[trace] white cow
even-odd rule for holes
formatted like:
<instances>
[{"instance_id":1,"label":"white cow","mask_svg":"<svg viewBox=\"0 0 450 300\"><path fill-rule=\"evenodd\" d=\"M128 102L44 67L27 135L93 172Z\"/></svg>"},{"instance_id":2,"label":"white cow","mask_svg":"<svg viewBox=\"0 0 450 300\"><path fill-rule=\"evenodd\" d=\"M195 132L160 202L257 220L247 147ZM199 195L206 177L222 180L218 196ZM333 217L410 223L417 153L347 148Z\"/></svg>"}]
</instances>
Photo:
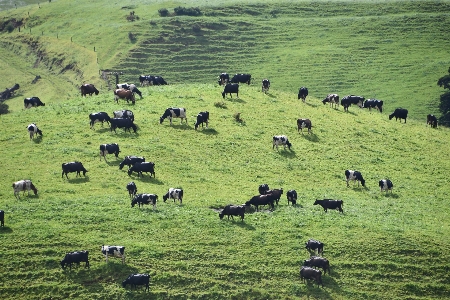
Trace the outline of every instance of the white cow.
<instances>
[{"instance_id":1,"label":"white cow","mask_svg":"<svg viewBox=\"0 0 450 300\"><path fill-rule=\"evenodd\" d=\"M35 134L40 134L38 135L42 136L42 132L37 126L35 123L31 123L26 127L29 133L30 139L31 140L32 140Z\"/></svg>"},{"instance_id":2,"label":"white cow","mask_svg":"<svg viewBox=\"0 0 450 300\"><path fill-rule=\"evenodd\" d=\"M178 188L169 188L168 192L163 196L163 200L165 203L167 199L173 199L175 203L175 201L176 199L180 200L180 204L182 204L183 192L183 190Z\"/></svg>"},{"instance_id":3,"label":"white cow","mask_svg":"<svg viewBox=\"0 0 450 300\"><path fill-rule=\"evenodd\" d=\"M20 199L20 191L23 191L23 194L25 194L25 191L28 191L28 195L30 195L30 190L34 190L33 191L36 196L38 191L32 182L30 181L32 180L19 180L21 181L14 182L12 185L12 186L14 190L14 194L17 199Z\"/></svg>"},{"instance_id":4,"label":"white cow","mask_svg":"<svg viewBox=\"0 0 450 300\"><path fill-rule=\"evenodd\" d=\"M283 145L284 147L285 150L287 145L288 147L289 151L292 145L289 141L287 137L288 136L282 135L275 135L277 136L273 136L273 149L276 147L278 151L278 145Z\"/></svg>"},{"instance_id":5,"label":"white cow","mask_svg":"<svg viewBox=\"0 0 450 300\"><path fill-rule=\"evenodd\" d=\"M102 254L105 255L106 261L107 263L108 261L108 256L114 256L112 257L122 258L122 264L126 263L125 262L125 247L123 246L111 246L103 245L101 249Z\"/></svg>"}]
</instances>

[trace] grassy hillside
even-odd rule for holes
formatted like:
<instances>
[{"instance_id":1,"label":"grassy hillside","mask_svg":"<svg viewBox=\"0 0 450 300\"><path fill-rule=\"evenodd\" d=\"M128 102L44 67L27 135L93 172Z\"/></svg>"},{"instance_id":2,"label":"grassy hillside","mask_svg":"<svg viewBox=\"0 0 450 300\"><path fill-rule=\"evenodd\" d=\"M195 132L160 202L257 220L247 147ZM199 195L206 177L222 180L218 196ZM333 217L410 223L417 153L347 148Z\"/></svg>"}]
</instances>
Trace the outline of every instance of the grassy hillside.
<instances>
[{"instance_id":1,"label":"grassy hillside","mask_svg":"<svg viewBox=\"0 0 450 300\"><path fill-rule=\"evenodd\" d=\"M0 287L4 299L175 299L441 299L450 293L448 270L449 226L448 217L448 176L450 165L446 156L449 133L445 128L431 129L421 122L408 119L406 124L388 120L387 115L351 107L348 113L322 105L317 98L309 97L306 104L294 99L291 94L272 88L267 96L253 86L241 86L240 97L224 99L225 109L213 105L221 100L221 88L213 84L196 83L143 88L144 99L138 100L135 106L114 102L109 92L87 98L75 97L35 109L17 110L3 117L0 135L2 164L5 179L0 182L0 208L6 212L6 228L0 228L3 248ZM296 189L300 200L296 207L288 206L285 196L273 212L248 210L244 221L219 219L217 211L227 203L241 204L257 193L258 184L268 183L271 188ZM310 257L303 245L311 237L325 242L324 256L331 262L331 275L324 275L324 289L299 281L299 269L304 259ZM97 124L95 130L89 129L89 113L97 111L111 112L122 108L133 109L139 133L111 132L108 127ZM129 176L117 167L125 155L138 155L156 163L156 178ZM156 208L131 208L125 185L132 180L136 182L139 192L156 193L160 198ZM91 269L60 270L59 262L67 251L90 250ZM121 288L121 283L129 274L147 272L152 276L150 294ZM159 123L159 117L168 106L186 107L189 118L188 125ZM22 196L20 200L14 199L11 182L24 178L32 179L39 191L38 196ZM99 250L102 244L126 246L127 258L125 266L113 258L107 265ZM89 171L86 177L61 178L61 163L80 160ZM344 199L344 215L332 210L327 213L312 203L319 198ZM352 185L347 189L344 177L344 169L355 169L362 172L366 180L366 189ZM118 143L121 149L120 159L109 156L106 161L99 159L98 148L101 143ZM183 204L162 201L162 196L169 187L182 187L186 193ZM294 147L290 150L273 150L271 140L274 134L287 134ZM210 127L194 131L194 115L206 109L211 113ZM296 119L300 117L309 117L313 123L313 135L297 133ZM30 142L25 126L35 121L45 135ZM394 193L380 193L377 183L381 178L390 178L394 183ZM243 122L237 123L232 115L240 111Z\"/></svg>"}]
</instances>

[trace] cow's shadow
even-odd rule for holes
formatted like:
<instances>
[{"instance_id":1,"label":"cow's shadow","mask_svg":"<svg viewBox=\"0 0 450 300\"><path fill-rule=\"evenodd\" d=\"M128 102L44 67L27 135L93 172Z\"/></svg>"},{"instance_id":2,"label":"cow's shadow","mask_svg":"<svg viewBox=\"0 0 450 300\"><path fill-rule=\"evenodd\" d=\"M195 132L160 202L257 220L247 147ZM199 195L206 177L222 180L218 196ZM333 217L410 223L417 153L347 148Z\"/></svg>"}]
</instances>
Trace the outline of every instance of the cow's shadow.
<instances>
[{"instance_id":1,"label":"cow's shadow","mask_svg":"<svg viewBox=\"0 0 450 300\"><path fill-rule=\"evenodd\" d=\"M219 221L223 222L227 222L233 226L237 226L242 228L243 229L251 230L255 230L255 228L253 225L246 223L245 218L244 216L244 220L241 220L241 218L236 216L235 215L235 219L231 219L230 217L229 221L225 216L222 220Z\"/></svg>"},{"instance_id":2,"label":"cow's shadow","mask_svg":"<svg viewBox=\"0 0 450 300\"><path fill-rule=\"evenodd\" d=\"M8 234L13 232L12 228L11 228L7 226L3 226L5 227L0 227L0 234Z\"/></svg>"},{"instance_id":3,"label":"cow's shadow","mask_svg":"<svg viewBox=\"0 0 450 300\"><path fill-rule=\"evenodd\" d=\"M99 129L95 129L95 128L94 126L93 132L103 133L108 132L112 131L109 129L111 128L102 127Z\"/></svg>"},{"instance_id":4,"label":"cow's shadow","mask_svg":"<svg viewBox=\"0 0 450 300\"><path fill-rule=\"evenodd\" d=\"M164 182L160 180L155 178L156 177L144 176L144 175L140 177L136 176L134 176L134 180L141 182L150 183L159 185L163 185L164 183ZM133 174L132 176L130 176L128 177L132 178Z\"/></svg>"},{"instance_id":5,"label":"cow's shadow","mask_svg":"<svg viewBox=\"0 0 450 300\"><path fill-rule=\"evenodd\" d=\"M171 126L169 123L169 127L179 130L190 130L193 128L187 124L183 123L184 124L174 124L174 122Z\"/></svg>"},{"instance_id":6,"label":"cow's shadow","mask_svg":"<svg viewBox=\"0 0 450 300\"><path fill-rule=\"evenodd\" d=\"M278 153L282 156L288 158L295 158L296 156L296 155L295 151L291 149L292 150L286 150L282 149L284 150L279 150Z\"/></svg>"},{"instance_id":7,"label":"cow's shadow","mask_svg":"<svg viewBox=\"0 0 450 300\"><path fill-rule=\"evenodd\" d=\"M110 166L116 166L118 167L122 161L120 161L120 158L117 158L117 159L113 161L109 160L111 161L106 161L106 163Z\"/></svg>"},{"instance_id":8,"label":"cow's shadow","mask_svg":"<svg viewBox=\"0 0 450 300\"><path fill-rule=\"evenodd\" d=\"M246 102L246 101L240 98L228 98L224 99L227 100L231 102L240 103L245 104Z\"/></svg>"},{"instance_id":9,"label":"cow's shadow","mask_svg":"<svg viewBox=\"0 0 450 300\"><path fill-rule=\"evenodd\" d=\"M399 198L399 195L395 193L393 193L387 192L389 193L385 193L384 197L388 198L392 198L396 199Z\"/></svg>"},{"instance_id":10,"label":"cow's shadow","mask_svg":"<svg viewBox=\"0 0 450 300\"><path fill-rule=\"evenodd\" d=\"M316 134L312 133L310 134L302 134L302 137L307 140L311 142L319 142L320 140L318 136Z\"/></svg>"},{"instance_id":11,"label":"cow's shadow","mask_svg":"<svg viewBox=\"0 0 450 300\"><path fill-rule=\"evenodd\" d=\"M34 143L39 144L42 142L42 135L40 135L38 136L32 140Z\"/></svg>"},{"instance_id":12,"label":"cow's shadow","mask_svg":"<svg viewBox=\"0 0 450 300\"><path fill-rule=\"evenodd\" d=\"M198 131L202 133L202 134L209 135L217 135L218 133L219 132L214 129L210 128L206 128L202 130L196 130Z\"/></svg>"},{"instance_id":13,"label":"cow's shadow","mask_svg":"<svg viewBox=\"0 0 450 300\"><path fill-rule=\"evenodd\" d=\"M89 178L89 176L84 176L86 177L81 177L69 178L63 177L64 180L72 184L78 184L85 183L90 181Z\"/></svg>"},{"instance_id":14,"label":"cow's shadow","mask_svg":"<svg viewBox=\"0 0 450 300\"><path fill-rule=\"evenodd\" d=\"M132 137L138 137L139 135L139 134L137 131L136 133L131 130L129 133L129 131L119 130L121 131L116 131L116 132L112 131L112 133L114 132L115 135L120 137L121 138L127 138L131 136Z\"/></svg>"},{"instance_id":15,"label":"cow's shadow","mask_svg":"<svg viewBox=\"0 0 450 300\"><path fill-rule=\"evenodd\" d=\"M266 95L271 98L276 98L276 96L268 92L267 91Z\"/></svg>"},{"instance_id":16,"label":"cow's shadow","mask_svg":"<svg viewBox=\"0 0 450 300\"><path fill-rule=\"evenodd\" d=\"M307 105L315 108L318 107L318 104L307 102L304 103Z\"/></svg>"}]
</instances>

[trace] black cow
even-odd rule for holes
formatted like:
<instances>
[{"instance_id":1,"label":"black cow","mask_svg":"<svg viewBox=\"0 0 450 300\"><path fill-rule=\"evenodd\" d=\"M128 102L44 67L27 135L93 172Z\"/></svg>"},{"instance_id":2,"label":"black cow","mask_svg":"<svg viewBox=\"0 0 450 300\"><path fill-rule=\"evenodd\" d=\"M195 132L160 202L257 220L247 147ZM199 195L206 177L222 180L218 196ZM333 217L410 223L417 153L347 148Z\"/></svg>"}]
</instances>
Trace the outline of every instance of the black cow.
<instances>
[{"instance_id":1,"label":"black cow","mask_svg":"<svg viewBox=\"0 0 450 300\"><path fill-rule=\"evenodd\" d=\"M437 126L437 121L438 123L436 116L432 115L433 114L428 114L427 117L427 125L431 125L432 128L436 128ZM406 123L406 118L405 121Z\"/></svg>"},{"instance_id":2,"label":"black cow","mask_svg":"<svg viewBox=\"0 0 450 300\"><path fill-rule=\"evenodd\" d=\"M152 204L154 209L156 206L156 204L158 197L156 194L136 194L131 203L131 207L134 207L137 203L139 208L145 204Z\"/></svg>"},{"instance_id":3,"label":"black cow","mask_svg":"<svg viewBox=\"0 0 450 300\"><path fill-rule=\"evenodd\" d=\"M341 105L344 107L344 111L348 111L348 107L349 107L353 104L357 105L358 107L363 108L365 98L361 96L349 95L344 97L343 97L341 101Z\"/></svg>"},{"instance_id":4,"label":"black cow","mask_svg":"<svg viewBox=\"0 0 450 300\"><path fill-rule=\"evenodd\" d=\"M118 111L114 111L113 114L114 118L127 118L134 122L134 115L132 111L130 110L120 110Z\"/></svg>"},{"instance_id":5,"label":"black cow","mask_svg":"<svg viewBox=\"0 0 450 300\"><path fill-rule=\"evenodd\" d=\"M302 87L299 89L298 96L298 100L301 99L304 103L306 100L307 95L308 97L308 89L306 87Z\"/></svg>"},{"instance_id":6,"label":"black cow","mask_svg":"<svg viewBox=\"0 0 450 300\"><path fill-rule=\"evenodd\" d=\"M322 100L323 104L330 103L330 105L333 109L333 105L335 109L339 106L339 95L337 94L328 94L326 98Z\"/></svg>"},{"instance_id":7,"label":"black cow","mask_svg":"<svg viewBox=\"0 0 450 300\"><path fill-rule=\"evenodd\" d=\"M75 263L79 266L81 262L85 262L85 267L89 268L90 267L89 263L89 259L88 257L89 253L86 249L86 251L78 251L67 253L64 258L60 263L62 268L65 269L68 264L71 270L72 264Z\"/></svg>"},{"instance_id":8,"label":"black cow","mask_svg":"<svg viewBox=\"0 0 450 300\"><path fill-rule=\"evenodd\" d=\"M132 198L136 195L137 191L137 187L135 183L133 182L129 182L126 187L129 193L130 198Z\"/></svg>"},{"instance_id":9,"label":"black cow","mask_svg":"<svg viewBox=\"0 0 450 300\"><path fill-rule=\"evenodd\" d=\"M231 216L233 220L235 218L232 216L240 216L242 221L244 220L245 210L245 206L243 205L230 205L232 204L228 205L219 213L219 218L222 219L223 219L224 215L227 215L229 220L230 215Z\"/></svg>"},{"instance_id":10,"label":"black cow","mask_svg":"<svg viewBox=\"0 0 450 300\"><path fill-rule=\"evenodd\" d=\"M89 115L90 123L90 128L93 129L94 129L94 127L95 123L100 122L102 123L102 125L102 127L104 122L107 122L109 126L110 122L110 118L111 119L107 113L105 112L94 112L96 113L92 113Z\"/></svg>"},{"instance_id":11,"label":"black cow","mask_svg":"<svg viewBox=\"0 0 450 300\"><path fill-rule=\"evenodd\" d=\"M239 88L239 84L237 83L227 83L224 88L224 91L222 93L223 98L225 99L225 95L228 93L229 93L231 98L232 98L232 93L236 93L237 94L236 97L238 97Z\"/></svg>"},{"instance_id":12,"label":"black cow","mask_svg":"<svg viewBox=\"0 0 450 300\"><path fill-rule=\"evenodd\" d=\"M218 85L223 85L228 83L230 81L229 76L229 74L225 73L221 73L219 77L218 83L220 84Z\"/></svg>"},{"instance_id":13,"label":"black cow","mask_svg":"<svg viewBox=\"0 0 450 300\"><path fill-rule=\"evenodd\" d=\"M67 174L73 172L77 172L76 177L81 176L80 172L83 172L83 176L85 176L86 172L88 172L84 167L81 162L75 161L76 162L63 163L62 166L62 178L65 173L67 180L68 178Z\"/></svg>"},{"instance_id":14,"label":"black cow","mask_svg":"<svg viewBox=\"0 0 450 300\"><path fill-rule=\"evenodd\" d=\"M315 252L316 248L319 255L323 253L323 251L324 243L321 242L317 240L311 239L309 239L308 242L305 243L305 248L309 251L311 252L311 250Z\"/></svg>"},{"instance_id":15,"label":"black cow","mask_svg":"<svg viewBox=\"0 0 450 300\"><path fill-rule=\"evenodd\" d=\"M4 227L4 211L2 210L0 210L0 226L3 227Z\"/></svg>"},{"instance_id":16,"label":"black cow","mask_svg":"<svg viewBox=\"0 0 450 300\"><path fill-rule=\"evenodd\" d=\"M390 190L392 193L393 184L391 180L387 179L383 179L379 181L380 192L384 191L388 192Z\"/></svg>"},{"instance_id":17,"label":"black cow","mask_svg":"<svg viewBox=\"0 0 450 300\"><path fill-rule=\"evenodd\" d=\"M195 129L196 131L200 124L201 124L203 128L203 123L207 124L206 125L206 129L208 127L209 119L209 112L207 111L203 112L200 112L197 116L197 120L195 124Z\"/></svg>"},{"instance_id":18,"label":"black cow","mask_svg":"<svg viewBox=\"0 0 450 300\"><path fill-rule=\"evenodd\" d=\"M314 269L314 268L302 266L300 272L300 276L302 281L306 281L306 279L314 280L317 283L318 287L320 283L323 287L322 279L321 278L322 272L319 270Z\"/></svg>"},{"instance_id":19,"label":"black cow","mask_svg":"<svg viewBox=\"0 0 450 300\"><path fill-rule=\"evenodd\" d=\"M116 88L118 89L122 89L129 90L133 93L135 93L139 95L142 100L142 95L141 91L137 88L135 84L121 83L120 84L116 84Z\"/></svg>"},{"instance_id":20,"label":"black cow","mask_svg":"<svg viewBox=\"0 0 450 300\"><path fill-rule=\"evenodd\" d=\"M297 198L297 194L296 190L289 190L286 195L287 196L288 204L289 206L289 202L292 202L292 205L296 205Z\"/></svg>"},{"instance_id":21,"label":"black cow","mask_svg":"<svg viewBox=\"0 0 450 300\"><path fill-rule=\"evenodd\" d=\"M273 149L276 147L278 151L278 145L283 145L283 146L285 150L287 145L289 150L290 150L292 145L289 141L287 137L288 136L282 135L276 135L278 136L273 136Z\"/></svg>"},{"instance_id":22,"label":"black cow","mask_svg":"<svg viewBox=\"0 0 450 300\"><path fill-rule=\"evenodd\" d=\"M164 113L160 118L160 123L161 125L164 120L164 119L169 118L170 122L170 125L172 125L172 118L180 118L181 120L181 125L183 121L184 118L187 125L186 109L184 108L167 108Z\"/></svg>"},{"instance_id":23,"label":"black cow","mask_svg":"<svg viewBox=\"0 0 450 300\"><path fill-rule=\"evenodd\" d=\"M270 85L270 81L267 79L263 79L262 82L262 92L267 93L269 91Z\"/></svg>"},{"instance_id":24,"label":"black cow","mask_svg":"<svg viewBox=\"0 0 450 300\"><path fill-rule=\"evenodd\" d=\"M347 185L348 188L349 186L349 181L357 181L358 183L358 187L360 182L363 187L365 186L365 181L362 175L359 171L347 170L346 169L345 174Z\"/></svg>"},{"instance_id":25,"label":"black cow","mask_svg":"<svg viewBox=\"0 0 450 300\"><path fill-rule=\"evenodd\" d=\"M135 134L137 130L137 127L133 122L131 119L125 118L114 118L110 120L111 125L110 130L111 131L115 130L114 131L116 134L116 128L124 128L125 133L126 131L131 132L130 129L131 127L133 130Z\"/></svg>"},{"instance_id":26,"label":"black cow","mask_svg":"<svg viewBox=\"0 0 450 300\"><path fill-rule=\"evenodd\" d=\"M270 189L268 185L269 184L261 184L258 189L258 190L261 195L267 194L267 193Z\"/></svg>"},{"instance_id":27,"label":"black cow","mask_svg":"<svg viewBox=\"0 0 450 300\"><path fill-rule=\"evenodd\" d=\"M278 206L278 204L280 199L282 194L283 194L283 190L282 188L280 189L276 189L268 190L266 193L266 195L271 195L275 201Z\"/></svg>"},{"instance_id":28,"label":"black cow","mask_svg":"<svg viewBox=\"0 0 450 300\"><path fill-rule=\"evenodd\" d=\"M370 112L372 108L378 109L382 114L383 101L381 100L373 99L369 99L365 101L363 107L365 108L369 108L369 110Z\"/></svg>"},{"instance_id":29,"label":"black cow","mask_svg":"<svg viewBox=\"0 0 450 300\"><path fill-rule=\"evenodd\" d=\"M123 169L124 165L127 165L129 168L135 164L139 162L145 162L145 157L130 156L126 156L122 162L120 163L119 168L121 170Z\"/></svg>"},{"instance_id":30,"label":"black cow","mask_svg":"<svg viewBox=\"0 0 450 300\"><path fill-rule=\"evenodd\" d=\"M327 212L328 209L337 209L341 212L343 213L343 208L342 210L343 202L342 200L325 199L321 200L316 199L316 200L313 205L317 205L317 204L322 206L325 212Z\"/></svg>"},{"instance_id":31,"label":"black cow","mask_svg":"<svg viewBox=\"0 0 450 300\"><path fill-rule=\"evenodd\" d=\"M230 82L233 83L247 83L249 86L251 82L251 75L249 74L235 74L231 80Z\"/></svg>"},{"instance_id":32,"label":"black cow","mask_svg":"<svg viewBox=\"0 0 450 300\"><path fill-rule=\"evenodd\" d=\"M327 270L328 270L328 274L330 274L330 269L329 262L326 258L315 256L311 256L311 257L303 262L303 266L313 267L318 268L322 268L323 270L323 274L325 275Z\"/></svg>"},{"instance_id":33,"label":"black cow","mask_svg":"<svg viewBox=\"0 0 450 300\"><path fill-rule=\"evenodd\" d=\"M162 78L164 77L158 76L154 76L154 80L153 85L165 85L169 84Z\"/></svg>"},{"instance_id":34,"label":"black cow","mask_svg":"<svg viewBox=\"0 0 450 300\"><path fill-rule=\"evenodd\" d=\"M45 103L41 102L41 100L37 97L31 97L29 98L25 98L24 101L24 109L30 108L32 107L45 106Z\"/></svg>"},{"instance_id":35,"label":"black cow","mask_svg":"<svg viewBox=\"0 0 450 300\"><path fill-rule=\"evenodd\" d=\"M92 94L98 95L99 93L98 88L97 90L93 84L84 84L80 87L81 95L82 97L88 95L92 96Z\"/></svg>"},{"instance_id":36,"label":"black cow","mask_svg":"<svg viewBox=\"0 0 450 300\"><path fill-rule=\"evenodd\" d=\"M253 197L248 201L245 204L245 206L255 205L257 211L259 210L259 206L271 205L270 206L273 211L274 207L274 204L275 200L274 196L270 194L265 194L267 195L258 195Z\"/></svg>"},{"instance_id":37,"label":"black cow","mask_svg":"<svg viewBox=\"0 0 450 300\"><path fill-rule=\"evenodd\" d=\"M122 265L123 263L124 265L126 256L125 255L125 247L123 246L107 246L103 245L101 248L101 251L104 256L105 256L106 262L108 262L108 256L112 256L114 257L121 258L122 260Z\"/></svg>"},{"instance_id":38,"label":"black cow","mask_svg":"<svg viewBox=\"0 0 450 300\"><path fill-rule=\"evenodd\" d=\"M134 286L135 290L137 285L144 285L145 287L145 291L149 291L149 285L150 275L148 274L132 274L128 276L122 283L123 288L125 288L127 284L130 284L130 289Z\"/></svg>"},{"instance_id":39,"label":"black cow","mask_svg":"<svg viewBox=\"0 0 450 300\"><path fill-rule=\"evenodd\" d=\"M298 131L301 131L303 135L303 128L307 128L308 130L308 134L310 134L311 133L312 123L310 119L298 119L297 122Z\"/></svg>"},{"instance_id":40,"label":"black cow","mask_svg":"<svg viewBox=\"0 0 450 300\"><path fill-rule=\"evenodd\" d=\"M402 118L403 119L406 121L403 123L407 123L406 122L408 111L407 109L400 108L396 108L394 112L388 116L390 121L394 116L397 122L398 119L400 119L400 123Z\"/></svg>"},{"instance_id":41,"label":"black cow","mask_svg":"<svg viewBox=\"0 0 450 300\"><path fill-rule=\"evenodd\" d=\"M169 188L168 192L163 196L163 200L165 203L167 199L173 199L174 203L176 199L180 200L180 204L182 204L183 196L184 194L183 189L179 188Z\"/></svg>"},{"instance_id":42,"label":"black cow","mask_svg":"<svg viewBox=\"0 0 450 300\"><path fill-rule=\"evenodd\" d=\"M154 168L155 164L152 162L136 162L128 171L128 175L131 176L132 172L134 172L138 173L138 177L143 176L142 172L150 173L150 178L153 174L153 177L155 177L155 173Z\"/></svg>"},{"instance_id":43,"label":"black cow","mask_svg":"<svg viewBox=\"0 0 450 300\"><path fill-rule=\"evenodd\" d=\"M30 140L32 140L35 134L39 134L41 136L43 135L42 131L39 129L35 123L31 123L26 127L28 131L30 136Z\"/></svg>"},{"instance_id":44,"label":"black cow","mask_svg":"<svg viewBox=\"0 0 450 300\"><path fill-rule=\"evenodd\" d=\"M106 155L109 154L114 154L117 159L120 152L119 145L116 143L113 144L101 144L100 147L100 151L99 156L100 154L100 161L102 156L103 156L106 162Z\"/></svg>"}]
</instances>

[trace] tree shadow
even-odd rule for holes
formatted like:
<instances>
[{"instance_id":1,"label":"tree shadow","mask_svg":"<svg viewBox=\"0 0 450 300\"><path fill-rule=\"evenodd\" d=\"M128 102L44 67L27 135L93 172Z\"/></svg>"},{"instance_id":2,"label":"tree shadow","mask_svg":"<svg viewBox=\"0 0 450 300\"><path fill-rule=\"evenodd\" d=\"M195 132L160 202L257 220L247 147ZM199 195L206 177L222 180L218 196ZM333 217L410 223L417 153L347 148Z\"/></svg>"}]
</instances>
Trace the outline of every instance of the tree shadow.
<instances>
[{"instance_id":1,"label":"tree shadow","mask_svg":"<svg viewBox=\"0 0 450 300\"><path fill-rule=\"evenodd\" d=\"M310 134L302 134L303 138L311 142L319 142L320 140L316 134L312 133Z\"/></svg>"},{"instance_id":2,"label":"tree shadow","mask_svg":"<svg viewBox=\"0 0 450 300\"><path fill-rule=\"evenodd\" d=\"M218 133L219 132L214 129L208 128L206 128L202 130L197 130L203 134L208 135L217 135Z\"/></svg>"},{"instance_id":3,"label":"tree shadow","mask_svg":"<svg viewBox=\"0 0 450 300\"><path fill-rule=\"evenodd\" d=\"M6 234L11 233L13 232L12 228L11 228L7 226L3 226L5 227L0 227L0 234Z\"/></svg>"}]
</instances>

